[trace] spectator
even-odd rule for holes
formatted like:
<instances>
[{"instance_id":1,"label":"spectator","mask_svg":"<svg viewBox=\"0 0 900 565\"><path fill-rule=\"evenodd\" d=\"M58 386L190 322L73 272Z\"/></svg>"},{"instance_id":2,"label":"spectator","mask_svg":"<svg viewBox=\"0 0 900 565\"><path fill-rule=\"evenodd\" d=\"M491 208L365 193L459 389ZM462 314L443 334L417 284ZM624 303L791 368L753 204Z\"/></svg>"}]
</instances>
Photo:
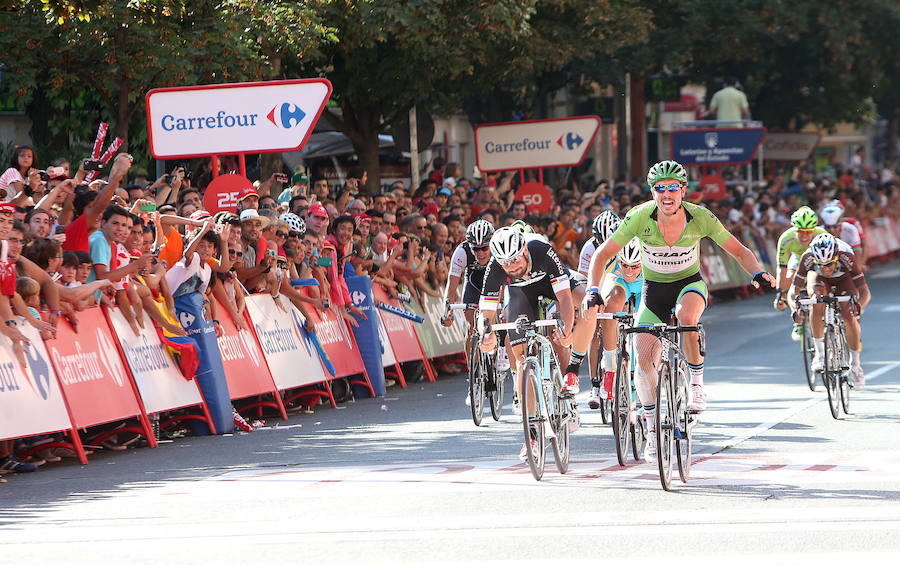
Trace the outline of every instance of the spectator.
<instances>
[{"instance_id":1,"label":"spectator","mask_svg":"<svg viewBox=\"0 0 900 565\"><path fill-rule=\"evenodd\" d=\"M715 119L720 122L731 122L735 125L740 125L741 120L749 119L750 114L748 101L745 94L737 88L738 81L732 77L726 77L724 80L724 86L712 96L709 107L708 116L715 116ZM718 125L729 125L727 123Z\"/></svg>"},{"instance_id":2,"label":"spectator","mask_svg":"<svg viewBox=\"0 0 900 565\"><path fill-rule=\"evenodd\" d=\"M34 149L25 145L15 147L10 160L10 166L0 177L0 202L12 202L16 205L22 205L31 194L39 189L41 180L38 168L37 159Z\"/></svg>"}]
</instances>

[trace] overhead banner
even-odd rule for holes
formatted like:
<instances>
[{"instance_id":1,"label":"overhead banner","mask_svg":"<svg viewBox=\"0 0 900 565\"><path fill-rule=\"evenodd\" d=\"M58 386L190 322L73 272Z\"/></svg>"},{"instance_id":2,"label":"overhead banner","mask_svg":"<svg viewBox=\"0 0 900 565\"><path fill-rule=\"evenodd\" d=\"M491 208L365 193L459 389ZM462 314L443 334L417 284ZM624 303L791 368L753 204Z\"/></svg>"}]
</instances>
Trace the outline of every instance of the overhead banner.
<instances>
[{"instance_id":1,"label":"overhead banner","mask_svg":"<svg viewBox=\"0 0 900 565\"><path fill-rule=\"evenodd\" d=\"M63 389L71 411L73 423L78 429L141 415L141 411L135 391L114 343L108 323L100 308L95 306L78 313L78 332L74 330L67 320L60 319L55 339L46 342L48 353Z\"/></svg>"},{"instance_id":2,"label":"overhead banner","mask_svg":"<svg viewBox=\"0 0 900 565\"><path fill-rule=\"evenodd\" d=\"M273 378L278 390L285 390L318 383L326 380L325 373L314 345L301 331L305 318L283 294L276 300L269 294L256 294L246 297L247 310L254 326L255 332Z\"/></svg>"},{"instance_id":3,"label":"overhead banner","mask_svg":"<svg viewBox=\"0 0 900 565\"><path fill-rule=\"evenodd\" d=\"M332 88L329 80L318 78L249 83L239 83L153 89L146 95L146 112L151 153L155 159L174 159L223 154L298 151L305 144L328 100Z\"/></svg>"},{"instance_id":4,"label":"overhead banner","mask_svg":"<svg viewBox=\"0 0 900 565\"><path fill-rule=\"evenodd\" d=\"M144 330L136 337L119 308L108 308L107 313L115 338L120 344L122 351L137 385L144 407L148 414L155 413L201 404L203 400L195 381L185 379L176 363L160 340L149 317L142 311Z\"/></svg>"},{"instance_id":5,"label":"overhead banner","mask_svg":"<svg viewBox=\"0 0 900 565\"><path fill-rule=\"evenodd\" d=\"M72 427L59 383L43 341L36 329L26 324L19 324L19 329L32 343L25 348L26 370L23 370L13 350L12 342L5 338L0 339L0 440L68 430Z\"/></svg>"},{"instance_id":6,"label":"overhead banner","mask_svg":"<svg viewBox=\"0 0 900 565\"><path fill-rule=\"evenodd\" d=\"M444 303L440 298L423 294L423 306L414 300L410 305L412 310L426 319L422 324L417 326L417 333L428 357L433 358L460 353L464 351L467 324L463 312L458 310L451 311L455 321L449 328L441 325L440 320L444 313Z\"/></svg>"},{"instance_id":7,"label":"overhead banner","mask_svg":"<svg viewBox=\"0 0 900 565\"><path fill-rule=\"evenodd\" d=\"M671 144L673 159L685 166L726 165L748 164L754 157L756 151L766 136L766 128L719 128L710 129L675 130L671 132Z\"/></svg>"},{"instance_id":8,"label":"overhead banner","mask_svg":"<svg viewBox=\"0 0 900 565\"><path fill-rule=\"evenodd\" d=\"M818 144L821 136L817 133L767 132L765 139L763 156L764 160L787 161L802 161L808 159Z\"/></svg>"},{"instance_id":9,"label":"overhead banner","mask_svg":"<svg viewBox=\"0 0 900 565\"><path fill-rule=\"evenodd\" d=\"M600 116L581 116L566 118L510 122L478 125L475 129L476 155L478 166L481 171L496 171L551 167L574 166L581 164L585 158L600 127L601 121Z\"/></svg>"}]
</instances>

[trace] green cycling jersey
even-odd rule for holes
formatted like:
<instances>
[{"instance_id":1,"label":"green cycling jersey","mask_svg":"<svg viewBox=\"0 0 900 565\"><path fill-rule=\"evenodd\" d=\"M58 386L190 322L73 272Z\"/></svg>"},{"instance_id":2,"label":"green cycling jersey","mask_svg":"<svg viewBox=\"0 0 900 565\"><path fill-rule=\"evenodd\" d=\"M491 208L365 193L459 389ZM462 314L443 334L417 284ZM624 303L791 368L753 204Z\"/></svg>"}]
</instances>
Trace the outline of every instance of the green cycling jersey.
<instances>
[{"instance_id":1,"label":"green cycling jersey","mask_svg":"<svg viewBox=\"0 0 900 565\"><path fill-rule=\"evenodd\" d=\"M799 259L808 248L808 244L804 245L800 242L797 236L798 227L791 227L780 236L777 245L777 250L776 254L779 267L787 267L792 257ZM823 227L817 226L814 230L813 237L822 233L828 233Z\"/></svg>"},{"instance_id":2,"label":"green cycling jersey","mask_svg":"<svg viewBox=\"0 0 900 565\"><path fill-rule=\"evenodd\" d=\"M651 200L633 208L626 216L612 236L616 243L623 246L636 236L642 243L642 260L644 279L657 282L675 282L694 275L700 272L700 240L704 237L709 237L720 246L732 236L713 213L704 207L686 202L682 204L686 215L686 227L677 241L671 246L665 242L657 224L657 204Z\"/></svg>"}]
</instances>

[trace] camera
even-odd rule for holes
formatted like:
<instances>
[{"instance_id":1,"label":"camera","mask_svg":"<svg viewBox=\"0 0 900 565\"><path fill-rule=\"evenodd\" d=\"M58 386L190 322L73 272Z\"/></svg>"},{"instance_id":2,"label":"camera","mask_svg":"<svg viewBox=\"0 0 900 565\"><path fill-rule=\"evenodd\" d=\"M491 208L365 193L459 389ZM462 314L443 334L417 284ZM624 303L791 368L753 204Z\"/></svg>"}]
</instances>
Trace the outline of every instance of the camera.
<instances>
[{"instance_id":1,"label":"camera","mask_svg":"<svg viewBox=\"0 0 900 565\"><path fill-rule=\"evenodd\" d=\"M85 171L102 171L103 167L104 167L103 163L99 160L95 159L85 159L83 162L83 167Z\"/></svg>"},{"instance_id":2,"label":"camera","mask_svg":"<svg viewBox=\"0 0 900 565\"><path fill-rule=\"evenodd\" d=\"M40 170L39 172L39 176L42 182L47 182L50 180L50 177L46 170Z\"/></svg>"}]
</instances>

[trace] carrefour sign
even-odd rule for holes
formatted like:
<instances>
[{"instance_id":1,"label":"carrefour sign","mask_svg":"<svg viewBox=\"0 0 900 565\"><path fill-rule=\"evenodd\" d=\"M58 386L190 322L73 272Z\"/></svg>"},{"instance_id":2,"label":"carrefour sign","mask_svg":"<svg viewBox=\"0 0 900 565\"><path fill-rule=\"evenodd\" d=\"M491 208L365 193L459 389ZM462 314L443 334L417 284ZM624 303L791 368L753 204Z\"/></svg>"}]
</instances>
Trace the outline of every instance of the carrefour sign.
<instances>
[{"instance_id":1,"label":"carrefour sign","mask_svg":"<svg viewBox=\"0 0 900 565\"><path fill-rule=\"evenodd\" d=\"M476 153L479 169L483 171L495 171L566 166L575 166L583 161L599 129L601 121L597 115L567 118L487 124L475 127Z\"/></svg>"},{"instance_id":2,"label":"carrefour sign","mask_svg":"<svg viewBox=\"0 0 900 565\"><path fill-rule=\"evenodd\" d=\"M147 118L151 153L156 159L169 159L224 154L293 151L301 149L311 133L331 93L331 83L324 79L299 79L271 82L226 84L158 89L151 90L146 97Z\"/></svg>"},{"instance_id":3,"label":"carrefour sign","mask_svg":"<svg viewBox=\"0 0 900 565\"><path fill-rule=\"evenodd\" d=\"M671 142L673 159L686 166L719 165L732 165L749 163L753 158L757 149L765 137L767 131L763 128L722 128L714 129L678 130L672 131Z\"/></svg>"}]
</instances>

